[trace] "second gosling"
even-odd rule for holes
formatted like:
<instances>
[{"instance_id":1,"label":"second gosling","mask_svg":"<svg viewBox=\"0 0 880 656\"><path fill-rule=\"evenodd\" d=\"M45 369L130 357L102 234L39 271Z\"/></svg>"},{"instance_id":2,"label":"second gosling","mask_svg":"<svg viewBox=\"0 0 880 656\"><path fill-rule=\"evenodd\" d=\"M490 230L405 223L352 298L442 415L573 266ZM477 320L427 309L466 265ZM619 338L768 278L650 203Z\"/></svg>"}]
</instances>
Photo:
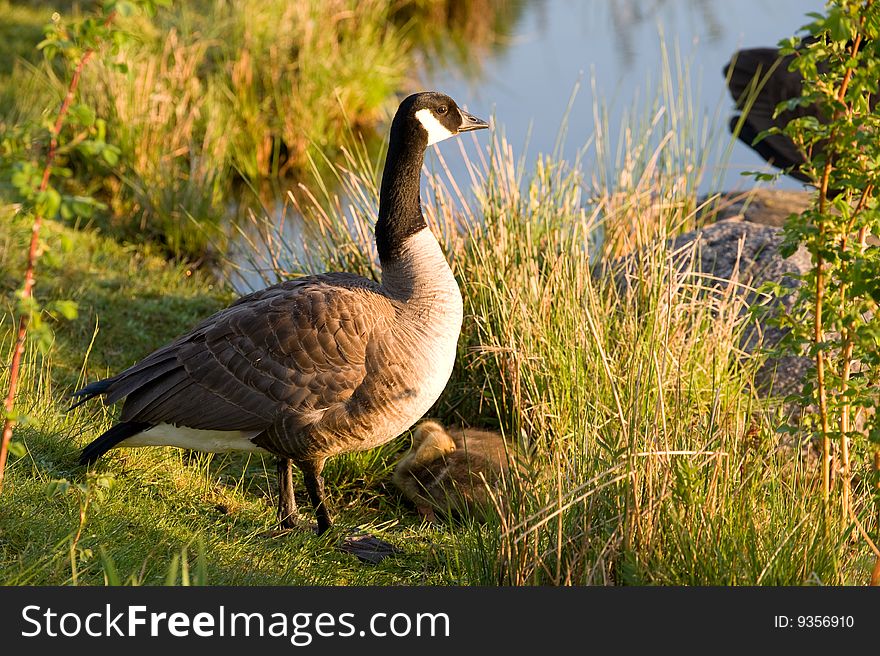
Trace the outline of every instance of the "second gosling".
<instances>
[{"instance_id":1,"label":"second gosling","mask_svg":"<svg viewBox=\"0 0 880 656\"><path fill-rule=\"evenodd\" d=\"M393 482L415 505L420 515L427 521L436 521L435 511L473 515L481 519L494 504L492 498L501 488L503 481L522 474L524 470L514 457L512 448L507 445L501 435L495 432L470 428L445 428L435 421L423 421L414 430L412 447L398 462L393 475Z\"/></svg>"}]
</instances>

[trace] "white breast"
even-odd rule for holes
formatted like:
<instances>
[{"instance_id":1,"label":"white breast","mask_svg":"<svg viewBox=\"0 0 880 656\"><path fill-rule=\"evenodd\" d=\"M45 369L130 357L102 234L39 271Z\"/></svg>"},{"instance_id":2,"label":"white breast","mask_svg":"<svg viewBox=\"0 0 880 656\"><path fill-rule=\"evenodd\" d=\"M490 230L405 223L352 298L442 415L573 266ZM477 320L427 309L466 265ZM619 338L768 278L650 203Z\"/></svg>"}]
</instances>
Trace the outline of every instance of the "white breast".
<instances>
[{"instance_id":1,"label":"white breast","mask_svg":"<svg viewBox=\"0 0 880 656\"><path fill-rule=\"evenodd\" d=\"M394 265L383 267L383 286L389 291L405 300L405 309L401 317L400 333L405 333L407 352L411 354L414 377L410 388L416 393L401 400L385 419L383 440L388 440L396 437L420 419L442 394L454 367L463 316L463 305L460 290L440 247L430 230L426 228L408 238L402 249L402 256Z\"/></svg>"}]
</instances>

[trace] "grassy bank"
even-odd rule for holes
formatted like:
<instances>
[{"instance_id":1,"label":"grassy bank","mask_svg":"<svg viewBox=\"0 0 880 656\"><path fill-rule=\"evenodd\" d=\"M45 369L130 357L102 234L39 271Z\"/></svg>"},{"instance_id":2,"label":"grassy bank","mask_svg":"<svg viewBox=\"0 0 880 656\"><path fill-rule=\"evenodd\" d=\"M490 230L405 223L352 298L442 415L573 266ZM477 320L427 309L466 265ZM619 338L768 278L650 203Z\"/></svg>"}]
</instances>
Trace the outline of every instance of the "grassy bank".
<instances>
[{"instance_id":1,"label":"grassy bank","mask_svg":"<svg viewBox=\"0 0 880 656\"><path fill-rule=\"evenodd\" d=\"M406 437L376 451L331 461L326 471L339 531L324 540L305 534L274 535L274 469L271 462L244 456L204 456L168 448L112 452L89 478L76 462L79 447L108 426L115 411L93 403L66 415L63 396L86 370L89 380L125 366L229 300L207 280L141 250L121 247L94 233L51 225L47 240L58 258L41 271L40 295L79 299L83 312L74 322L56 325L57 341L47 354L29 350L21 409L30 419L15 434L27 452L11 461L0 519L0 567L4 583L99 584L108 581L151 583L182 579L181 556L189 563L188 581L216 584L401 584L843 584L864 582L871 554L840 517L824 532L817 471L796 450L780 449L773 410L748 391L758 362L740 359L736 340L746 321L733 294L671 276L665 249L654 248L627 290L592 275L591 236L602 222L630 221L619 194L648 194L647 189L620 188L599 202L584 203L578 169L549 161L521 188L505 145L496 144L486 177L477 179L485 195L464 204L437 178L426 210L453 260L465 300L465 324L453 380L431 414L444 420L498 428L533 452L536 474L530 487L508 490L510 503L485 525L454 521L425 526L390 483L390 470ZM367 272L374 267L369 228L375 212L375 176L352 160L339 175L343 189L365 191L351 215L314 212L326 238L317 238L302 269L337 267ZM403 548L404 554L372 568L332 549L333 538L355 527L367 528ZM3 283L9 292L27 223L18 219L4 239ZM870 490L856 486L856 507L868 531L873 531ZM64 480L84 488L50 497L53 480ZM0 329L4 353L11 347L9 314ZM342 230L340 220L362 230ZM649 196L664 197L657 185Z\"/></svg>"},{"instance_id":2,"label":"grassy bank","mask_svg":"<svg viewBox=\"0 0 880 656\"><path fill-rule=\"evenodd\" d=\"M84 369L90 379L121 368L206 315L229 297L216 293L199 276L89 233L55 227L49 237L50 245L65 235L74 240L74 250L59 257L64 277L44 268L39 291L46 299L57 295L80 300L82 315L76 321L56 326L57 342L45 356L31 348L19 408L29 417L15 434L27 452L11 461L0 515L0 570L3 583L100 584L107 581L163 583L184 548L195 580L214 584L832 584L864 582L871 560L867 548L838 524L826 536L819 520L818 477L796 451L779 449L772 416L747 391L755 366L735 358L737 333L743 322L736 303L721 293L708 296L700 286L675 283L667 277L663 257L658 252L638 284L625 295L591 278L588 252L579 247L596 216L582 213L523 213L529 201L492 196L498 212L454 250L466 302L466 324L454 379L432 414L446 420L500 428L535 452L539 472L535 486L509 492L515 501L488 525L448 522L426 527L390 484L390 469L406 438L373 452L331 461L327 475L340 531L365 526L405 550L374 569L332 549L332 537L322 540L304 534L274 536L274 469L271 462L243 456L191 455L171 448L114 452L96 468L106 481L87 477L76 461L80 447L109 426L114 411L94 403L66 415L64 397ZM870 490L856 487L856 507L870 531ZM574 191L565 178L551 175L532 190ZM51 481L65 480L86 490L50 497ZM7 354L12 343L9 314L0 327L0 343ZM80 510L101 484L112 483L101 500L92 496L80 531ZM15 224L12 241L25 238L27 225ZM100 327L85 361L96 323ZM4 265L3 280L15 277Z\"/></svg>"},{"instance_id":3,"label":"grassy bank","mask_svg":"<svg viewBox=\"0 0 880 656\"><path fill-rule=\"evenodd\" d=\"M56 340L47 354L31 347L27 353L18 410L28 418L15 432L15 439L27 452L11 459L0 509L0 584L101 584L112 571L120 582L162 583L186 549L194 579L216 584L347 583L452 583L438 546L450 543L446 531L422 527L390 488L388 467L399 442L381 451L334 463L326 472L342 525L391 525L395 543L407 546L408 556L375 569L361 567L354 558L334 551L330 542L303 535L266 536L274 527L274 463L257 458L196 456L169 449L133 451L116 455L100 470L105 479L88 478L77 462L80 446L109 426L115 410L92 404L66 415L66 395L86 372L90 380L121 369L229 301L231 296L201 274L167 262L154 249L121 245L90 230L75 230L49 222L44 236L51 255L41 261L37 291L41 302L57 298L78 300L81 312L75 321L55 324ZM3 295L0 347L5 362L12 346L11 297L23 264L23 246L30 233L29 223L3 209L0 236L0 278ZM74 488L85 485L90 503L72 564L70 543L80 527L80 512L87 498ZM50 484L62 479L75 487L62 496L49 496ZM207 579L195 576L201 543ZM95 495L111 483L102 501ZM3 369L0 385L7 384Z\"/></svg>"}]
</instances>

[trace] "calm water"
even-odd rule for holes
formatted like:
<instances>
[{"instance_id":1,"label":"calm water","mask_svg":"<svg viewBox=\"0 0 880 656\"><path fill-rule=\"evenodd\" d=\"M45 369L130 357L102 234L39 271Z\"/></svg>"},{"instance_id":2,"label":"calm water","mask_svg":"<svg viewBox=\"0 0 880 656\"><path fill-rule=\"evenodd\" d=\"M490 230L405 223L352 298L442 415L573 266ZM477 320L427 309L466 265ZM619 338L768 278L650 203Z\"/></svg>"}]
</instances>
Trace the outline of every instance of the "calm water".
<instances>
[{"instance_id":1,"label":"calm water","mask_svg":"<svg viewBox=\"0 0 880 656\"><path fill-rule=\"evenodd\" d=\"M646 81L661 80L661 31L671 53L677 43L683 61L690 63L692 88L698 110L712 117L722 102L718 129L726 139L726 123L733 107L721 70L736 50L745 47L772 46L807 22L805 13L823 10L822 0L558 0L534 0L526 4L512 33L500 47L483 59L483 75L478 79L462 74L459 68L439 68L425 72L420 79L424 87L444 90L479 116L493 113L515 149L521 153L531 128L526 161L533 161L536 154L552 152L562 118L576 81L583 80L569 120L565 154L572 157L594 132L592 78L600 101L609 105L609 135L618 136L621 116L638 97L644 102ZM702 191L708 191L714 174L725 189L752 185L752 179L741 176L739 171L764 169L766 164L747 147L736 142L726 168L707 172ZM459 157L447 156L457 149L447 147L444 151L458 179L466 180ZM788 188L800 188L797 182L782 178L775 185ZM721 156L710 155L709 164L719 168Z\"/></svg>"},{"instance_id":2,"label":"calm water","mask_svg":"<svg viewBox=\"0 0 880 656\"><path fill-rule=\"evenodd\" d=\"M726 167L721 168L722 152L729 140L726 124L733 108L721 70L738 48L772 46L807 22L804 14L824 8L822 0L569 0L511 0L522 3L509 34L499 37L498 45L480 56L480 74L456 61L428 62L419 77L422 88L443 90L481 118L495 117L496 126L504 131L518 158L525 150L526 162L533 162L539 153L552 153L574 86L582 81L570 115L564 154L571 159L594 133L593 107L595 99L608 106L608 133L613 141L620 134L621 116L637 102L646 103L646 82L658 83L662 76L661 41L673 55L676 46L690 69L690 86L696 112L710 117L717 114L717 148L707 156L710 169L703 178L701 192L751 187L754 180L739 173L744 170L769 170L765 163L749 148L736 141ZM442 145L444 157L458 183L466 189L469 179L457 146ZM265 284L240 255L230 255L244 270L232 280L241 291L261 287ZM295 251L302 239L300 222L288 212L285 225L286 240ZM801 188L798 182L783 177L772 184L782 188ZM583 162L587 179L596 163L587 157ZM429 168L439 166L431 148L426 159ZM484 147L488 140L486 133L478 133L478 142Z\"/></svg>"}]
</instances>

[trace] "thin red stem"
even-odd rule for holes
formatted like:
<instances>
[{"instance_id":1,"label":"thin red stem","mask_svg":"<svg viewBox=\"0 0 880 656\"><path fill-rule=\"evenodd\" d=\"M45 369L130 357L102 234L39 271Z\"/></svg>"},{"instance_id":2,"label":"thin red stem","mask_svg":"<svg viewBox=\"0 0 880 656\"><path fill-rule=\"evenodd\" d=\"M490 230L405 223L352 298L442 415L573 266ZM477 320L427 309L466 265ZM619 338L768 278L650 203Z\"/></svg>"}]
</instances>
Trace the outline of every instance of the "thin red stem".
<instances>
[{"instance_id":1,"label":"thin red stem","mask_svg":"<svg viewBox=\"0 0 880 656\"><path fill-rule=\"evenodd\" d=\"M25 312L19 318L18 333L12 356L7 396L5 402L5 415L2 436L0 440L0 493L2 493L9 445L15 423L13 412L22 360L26 344L27 332L30 320L29 313ZM40 193L48 188L53 164L58 150L58 139L71 103L74 97L84 67L94 52L94 48L89 48L83 54L75 69L51 133L50 145L39 188ZM33 294L36 264L39 257L39 233L44 218L37 212L34 219L22 294L22 299L29 299ZM115 12L111 12L105 21L105 28L115 19Z\"/></svg>"}]
</instances>

